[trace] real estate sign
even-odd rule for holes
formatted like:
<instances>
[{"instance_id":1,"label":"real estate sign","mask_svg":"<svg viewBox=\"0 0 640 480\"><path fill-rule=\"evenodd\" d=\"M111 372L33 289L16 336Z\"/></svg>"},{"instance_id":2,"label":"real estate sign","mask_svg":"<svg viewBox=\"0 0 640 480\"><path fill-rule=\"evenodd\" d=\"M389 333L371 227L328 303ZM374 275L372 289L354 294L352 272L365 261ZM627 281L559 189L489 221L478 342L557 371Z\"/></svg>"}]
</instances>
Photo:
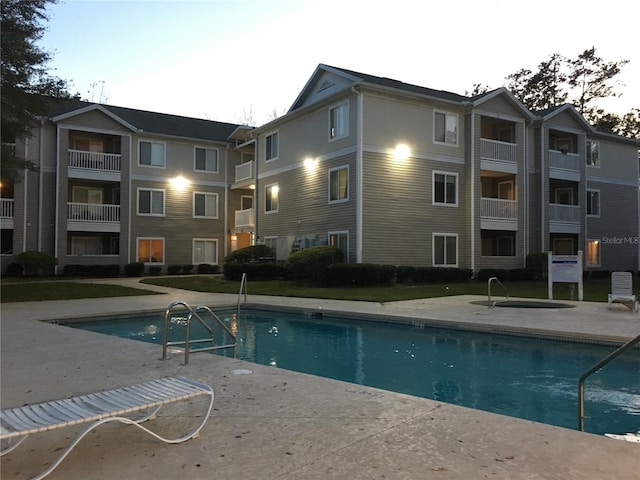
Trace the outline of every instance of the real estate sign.
<instances>
[{"instance_id":1,"label":"real estate sign","mask_svg":"<svg viewBox=\"0 0 640 480\"><path fill-rule=\"evenodd\" d=\"M548 295L549 299L553 299L553 282L578 284L578 300L583 301L583 290L582 251L579 251L577 255L553 255L552 252L548 252Z\"/></svg>"}]
</instances>

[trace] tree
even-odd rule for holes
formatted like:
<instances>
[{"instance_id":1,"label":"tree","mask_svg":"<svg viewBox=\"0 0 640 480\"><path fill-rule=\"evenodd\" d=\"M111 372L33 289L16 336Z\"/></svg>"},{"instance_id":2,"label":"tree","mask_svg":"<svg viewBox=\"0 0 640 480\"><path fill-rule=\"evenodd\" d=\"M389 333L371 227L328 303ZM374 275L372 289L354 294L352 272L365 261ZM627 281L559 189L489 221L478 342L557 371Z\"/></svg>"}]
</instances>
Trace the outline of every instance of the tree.
<instances>
[{"instance_id":1,"label":"tree","mask_svg":"<svg viewBox=\"0 0 640 480\"><path fill-rule=\"evenodd\" d=\"M567 78L563 70L564 57L558 54L552 54L547 61L541 62L538 66L537 73L527 69L522 69L506 77L509 82L508 87L514 95L526 106L531 110L544 110L561 104L565 102L568 95L563 90Z\"/></svg>"},{"instance_id":2,"label":"tree","mask_svg":"<svg viewBox=\"0 0 640 480\"><path fill-rule=\"evenodd\" d=\"M46 6L57 0L1 0L0 5L1 10L0 27L1 86L1 109L2 159L0 174L3 183L14 184L21 180L20 176L22 169L37 170L34 164L16 153L15 144L16 140L28 137L38 116L45 114L47 110L46 97L68 98L66 82L47 73L46 65L51 56L35 43L42 38L45 28L41 23L47 20Z\"/></svg>"}]
</instances>

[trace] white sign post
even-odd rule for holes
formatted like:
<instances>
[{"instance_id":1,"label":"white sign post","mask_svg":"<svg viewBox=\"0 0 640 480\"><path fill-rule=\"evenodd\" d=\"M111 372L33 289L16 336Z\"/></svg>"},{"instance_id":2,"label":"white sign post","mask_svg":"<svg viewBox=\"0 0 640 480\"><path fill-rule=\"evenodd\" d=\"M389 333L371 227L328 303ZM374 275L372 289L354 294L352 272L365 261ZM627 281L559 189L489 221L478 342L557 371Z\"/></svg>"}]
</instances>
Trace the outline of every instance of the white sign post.
<instances>
[{"instance_id":1,"label":"white sign post","mask_svg":"<svg viewBox=\"0 0 640 480\"><path fill-rule=\"evenodd\" d=\"M577 255L553 255L551 251L548 252L548 298L553 300L553 282L578 284L578 300L583 301L583 283L582 260L582 251L579 251Z\"/></svg>"}]
</instances>

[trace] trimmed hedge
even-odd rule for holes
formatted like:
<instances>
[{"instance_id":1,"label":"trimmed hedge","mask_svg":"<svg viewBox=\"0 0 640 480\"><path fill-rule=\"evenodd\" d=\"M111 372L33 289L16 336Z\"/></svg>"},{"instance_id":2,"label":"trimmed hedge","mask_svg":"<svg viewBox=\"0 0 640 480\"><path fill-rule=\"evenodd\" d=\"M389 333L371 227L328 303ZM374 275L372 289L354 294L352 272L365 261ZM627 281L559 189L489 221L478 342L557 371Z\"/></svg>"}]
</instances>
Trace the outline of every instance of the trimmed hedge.
<instances>
[{"instance_id":1,"label":"trimmed hedge","mask_svg":"<svg viewBox=\"0 0 640 480\"><path fill-rule=\"evenodd\" d=\"M170 265L168 266L167 267L167 273L170 275L175 275L179 274L182 270L182 266L180 265Z\"/></svg>"},{"instance_id":2,"label":"trimmed hedge","mask_svg":"<svg viewBox=\"0 0 640 480\"><path fill-rule=\"evenodd\" d=\"M477 281L482 282L487 282L492 277L497 277L501 282L510 281L514 282L521 281L532 281L538 279L539 271L537 272L530 268L523 269L482 269L478 271L477 277Z\"/></svg>"},{"instance_id":3,"label":"trimmed hedge","mask_svg":"<svg viewBox=\"0 0 640 480\"><path fill-rule=\"evenodd\" d=\"M217 265L206 264L202 263L204 264L199 264L197 267L197 273L200 274L216 274L220 273L220 267Z\"/></svg>"},{"instance_id":4,"label":"trimmed hedge","mask_svg":"<svg viewBox=\"0 0 640 480\"><path fill-rule=\"evenodd\" d=\"M154 265L155 266L150 266L148 270L150 275L156 276L160 275L162 269L160 266Z\"/></svg>"},{"instance_id":5,"label":"trimmed hedge","mask_svg":"<svg viewBox=\"0 0 640 480\"><path fill-rule=\"evenodd\" d=\"M471 269L436 267L425 267L403 266L398 266L396 270L396 282L403 284L441 283L451 282L455 282L459 283L467 281L471 279L473 273Z\"/></svg>"},{"instance_id":6,"label":"trimmed hedge","mask_svg":"<svg viewBox=\"0 0 640 480\"><path fill-rule=\"evenodd\" d=\"M388 284L394 282L396 271L396 267L392 265L363 264L343 263L332 264L326 267L327 284L334 286L349 285L360 286Z\"/></svg>"},{"instance_id":7,"label":"trimmed hedge","mask_svg":"<svg viewBox=\"0 0 640 480\"><path fill-rule=\"evenodd\" d=\"M40 274L47 275L53 274L53 270L57 262L56 258L46 253L37 251L27 251L22 253L18 257L18 261L24 268L24 274L28 276L36 276Z\"/></svg>"},{"instance_id":8,"label":"trimmed hedge","mask_svg":"<svg viewBox=\"0 0 640 480\"><path fill-rule=\"evenodd\" d=\"M316 246L300 250L290 255L286 262L286 267L294 280L307 280L315 283L324 284L327 280L327 274L326 269L330 265L344 262L344 254L342 250L336 247L330 246Z\"/></svg>"},{"instance_id":9,"label":"trimmed hedge","mask_svg":"<svg viewBox=\"0 0 640 480\"><path fill-rule=\"evenodd\" d=\"M142 262L135 262L125 265L124 271L125 273L128 277L132 277L141 276L144 272L144 263Z\"/></svg>"},{"instance_id":10,"label":"trimmed hedge","mask_svg":"<svg viewBox=\"0 0 640 480\"><path fill-rule=\"evenodd\" d=\"M548 253L538 253L536 254L531 254L527 255L525 264L527 269L532 273L529 273L533 276L532 280L541 280L547 278L548 264Z\"/></svg>"},{"instance_id":11,"label":"trimmed hedge","mask_svg":"<svg viewBox=\"0 0 640 480\"><path fill-rule=\"evenodd\" d=\"M9 277L19 277L23 276L24 269L22 265L18 263L11 263L7 266L5 275Z\"/></svg>"},{"instance_id":12,"label":"trimmed hedge","mask_svg":"<svg viewBox=\"0 0 640 480\"><path fill-rule=\"evenodd\" d=\"M82 277L118 277L120 273L120 265L116 264L104 265L84 265L71 264L63 266L63 276Z\"/></svg>"},{"instance_id":13,"label":"trimmed hedge","mask_svg":"<svg viewBox=\"0 0 640 480\"><path fill-rule=\"evenodd\" d=\"M237 263L266 262L272 262L275 258L275 253L272 248L262 244L260 245L255 245L236 250L230 253L224 260L224 264Z\"/></svg>"},{"instance_id":14,"label":"trimmed hedge","mask_svg":"<svg viewBox=\"0 0 640 480\"><path fill-rule=\"evenodd\" d=\"M225 265L224 270L224 275L226 279L231 280L240 281L243 273L247 273L247 279L252 281L267 280L286 277L287 270L283 265L272 262L268 263L230 263Z\"/></svg>"}]
</instances>

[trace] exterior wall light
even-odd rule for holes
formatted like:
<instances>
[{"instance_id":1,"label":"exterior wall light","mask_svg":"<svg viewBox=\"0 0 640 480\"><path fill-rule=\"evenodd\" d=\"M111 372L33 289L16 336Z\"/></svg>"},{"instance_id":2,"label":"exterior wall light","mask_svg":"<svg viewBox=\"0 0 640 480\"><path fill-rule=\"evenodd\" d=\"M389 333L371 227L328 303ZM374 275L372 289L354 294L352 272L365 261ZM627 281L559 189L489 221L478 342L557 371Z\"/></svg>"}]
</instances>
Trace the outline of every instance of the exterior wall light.
<instances>
[{"instance_id":1,"label":"exterior wall light","mask_svg":"<svg viewBox=\"0 0 640 480\"><path fill-rule=\"evenodd\" d=\"M304 161L304 165L307 171L309 172L313 172L316 168L317 164L316 160L313 159L309 157L307 157Z\"/></svg>"},{"instance_id":2,"label":"exterior wall light","mask_svg":"<svg viewBox=\"0 0 640 480\"><path fill-rule=\"evenodd\" d=\"M170 180L171 184L175 189L180 191L184 190L190 185L190 181L182 176L178 176L178 177L173 178Z\"/></svg>"},{"instance_id":3,"label":"exterior wall light","mask_svg":"<svg viewBox=\"0 0 640 480\"><path fill-rule=\"evenodd\" d=\"M393 152L393 157L396 161L401 162L405 161L409 156L410 155L410 151L409 147L405 144L398 144L395 148Z\"/></svg>"}]
</instances>

